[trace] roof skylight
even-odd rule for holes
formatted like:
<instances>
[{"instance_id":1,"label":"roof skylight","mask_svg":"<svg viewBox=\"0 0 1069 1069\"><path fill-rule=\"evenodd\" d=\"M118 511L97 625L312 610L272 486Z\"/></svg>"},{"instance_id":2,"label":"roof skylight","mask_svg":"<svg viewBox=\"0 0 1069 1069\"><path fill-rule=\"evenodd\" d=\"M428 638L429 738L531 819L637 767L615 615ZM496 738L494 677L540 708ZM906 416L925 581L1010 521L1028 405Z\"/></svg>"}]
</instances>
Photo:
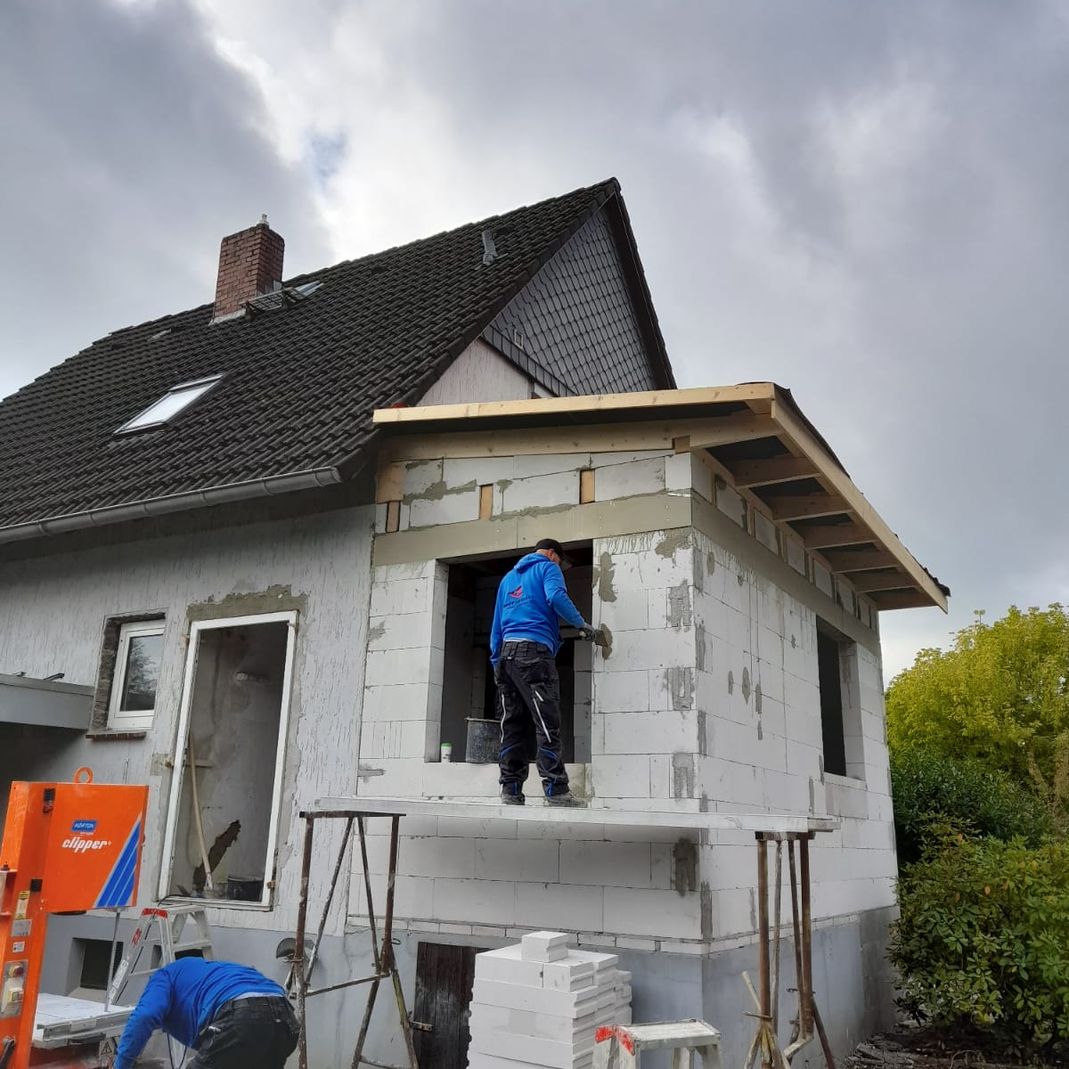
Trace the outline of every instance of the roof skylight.
<instances>
[{"instance_id":1,"label":"roof skylight","mask_svg":"<svg viewBox=\"0 0 1069 1069\"><path fill-rule=\"evenodd\" d=\"M122 433L165 425L206 393L221 379L222 375L215 375L175 386L162 397L119 428L115 433Z\"/></svg>"}]
</instances>

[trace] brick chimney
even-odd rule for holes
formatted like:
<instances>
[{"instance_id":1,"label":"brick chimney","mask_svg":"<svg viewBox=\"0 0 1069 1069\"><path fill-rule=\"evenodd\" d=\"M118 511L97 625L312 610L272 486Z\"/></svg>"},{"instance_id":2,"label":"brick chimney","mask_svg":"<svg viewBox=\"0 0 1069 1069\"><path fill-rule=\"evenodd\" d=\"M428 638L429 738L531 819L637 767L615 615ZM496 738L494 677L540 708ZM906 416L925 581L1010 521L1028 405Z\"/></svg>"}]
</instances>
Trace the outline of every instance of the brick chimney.
<instances>
[{"instance_id":1,"label":"brick chimney","mask_svg":"<svg viewBox=\"0 0 1069 1069\"><path fill-rule=\"evenodd\" d=\"M282 279L284 248L284 239L269 227L266 215L262 215L259 223L249 228L226 237L221 242L214 310L214 319L228 316L240 310L247 301L274 288Z\"/></svg>"}]
</instances>

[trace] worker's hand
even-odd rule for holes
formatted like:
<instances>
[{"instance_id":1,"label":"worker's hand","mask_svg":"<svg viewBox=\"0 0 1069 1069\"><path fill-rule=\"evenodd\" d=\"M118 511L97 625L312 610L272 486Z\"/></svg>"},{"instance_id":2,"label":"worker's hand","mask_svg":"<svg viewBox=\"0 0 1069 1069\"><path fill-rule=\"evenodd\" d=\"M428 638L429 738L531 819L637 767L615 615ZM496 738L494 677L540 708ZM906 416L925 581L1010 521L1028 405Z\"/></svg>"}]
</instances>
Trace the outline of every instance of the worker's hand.
<instances>
[{"instance_id":1,"label":"worker's hand","mask_svg":"<svg viewBox=\"0 0 1069 1069\"><path fill-rule=\"evenodd\" d=\"M597 635L597 630L588 624L585 624L578 629L578 637L584 641L594 641Z\"/></svg>"}]
</instances>

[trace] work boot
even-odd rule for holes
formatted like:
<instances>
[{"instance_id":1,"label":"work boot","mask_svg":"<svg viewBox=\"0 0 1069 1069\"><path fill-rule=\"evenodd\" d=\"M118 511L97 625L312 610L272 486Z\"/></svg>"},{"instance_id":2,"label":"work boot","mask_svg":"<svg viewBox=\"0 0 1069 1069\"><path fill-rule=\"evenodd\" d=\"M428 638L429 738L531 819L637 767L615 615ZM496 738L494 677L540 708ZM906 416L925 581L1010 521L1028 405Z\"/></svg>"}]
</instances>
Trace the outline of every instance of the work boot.
<instances>
[{"instance_id":1,"label":"work boot","mask_svg":"<svg viewBox=\"0 0 1069 1069\"><path fill-rule=\"evenodd\" d=\"M545 795L545 801L547 805L558 807L585 807L586 803L572 795L569 789L566 787L558 793L551 793L552 788L548 789Z\"/></svg>"},{"instance_id":2,"label":"work boot","mask_svg":"<svg viewBox=\"0 0 1069 1069\"><path fill-rule=\"evenodd\" d=\"M500 797L502 805L525 805L525 798L519 785L503 785Z\"/></svg>"}]
</instances>

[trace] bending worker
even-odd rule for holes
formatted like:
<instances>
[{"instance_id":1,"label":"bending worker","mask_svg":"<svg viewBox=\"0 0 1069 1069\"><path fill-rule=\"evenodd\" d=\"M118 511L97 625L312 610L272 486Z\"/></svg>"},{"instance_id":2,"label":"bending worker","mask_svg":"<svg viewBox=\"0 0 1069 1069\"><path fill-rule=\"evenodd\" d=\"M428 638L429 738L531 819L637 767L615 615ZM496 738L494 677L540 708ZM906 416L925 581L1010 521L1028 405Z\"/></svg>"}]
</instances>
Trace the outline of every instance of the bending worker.
<instances>
[{"instance_id":1,"label":"bending worker","mask_svg":"<svg viewBox=\"0 0 1069 1069\"><path fill-rule=\"evenodd\" d=\"M595 631L584 619L567 594L561 569L563 547L554 539L544 539L505 576L498 589L491 635L491 659L502 713L500 761L501 800L507 804L524 804L523 786L529 772L525 742L527 725L533 719L537 741L536 763L548 804L581 805L570 793L561 740L560 686L555 657L560 645L559 620L579 629L583 638L592 639Z\"/></svg>"},{"instance_id":2,"label":"bending worker","mask_svg":"<svg viewBox=\"0 0 1069 1069\"><path fill-rule=\"evenodd\" d=\"M187 1069L282 1069L297 1043L299 1029L295 1015L282 987L256 970L228 962L206 961L199 957L185 957L159 969L152 976L126 1024L112 1069L131 1069L156 1028L197 1052Z\"/></svg>"}]
</instances>

